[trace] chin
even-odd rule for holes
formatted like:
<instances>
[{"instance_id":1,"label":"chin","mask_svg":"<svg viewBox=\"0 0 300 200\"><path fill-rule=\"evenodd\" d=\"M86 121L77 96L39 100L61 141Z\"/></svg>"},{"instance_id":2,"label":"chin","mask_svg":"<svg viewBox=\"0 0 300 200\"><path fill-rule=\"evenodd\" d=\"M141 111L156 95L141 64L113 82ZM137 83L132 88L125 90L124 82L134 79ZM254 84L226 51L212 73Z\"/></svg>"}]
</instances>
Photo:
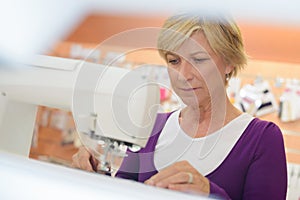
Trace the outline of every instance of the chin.
<instances>
[{"instance_id":1,"label":"chin","mask_svg":"<svg viewBox=\"0 0 300 200\"><path fill-rule=\"evenodd\" d=\"M198 107L199 107L200 101L199 103L198 99L192 98L182 98L183 103L187 106Z\"/></svg>"}]
</instances>

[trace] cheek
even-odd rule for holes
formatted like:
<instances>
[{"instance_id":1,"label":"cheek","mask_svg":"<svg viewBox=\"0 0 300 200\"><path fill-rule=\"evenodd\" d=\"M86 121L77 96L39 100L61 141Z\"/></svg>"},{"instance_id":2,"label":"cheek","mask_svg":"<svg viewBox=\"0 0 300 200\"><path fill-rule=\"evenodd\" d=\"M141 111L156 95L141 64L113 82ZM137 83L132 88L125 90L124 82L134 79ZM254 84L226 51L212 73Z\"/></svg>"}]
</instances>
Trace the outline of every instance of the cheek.
<instances>
[{"instance_id":1,"label":"cheek","mask_svg":"<svg viewBox=\"0 0 300 200\"><path fill-rule=\"evenodd\" d=\"M204 90L201 92L208 93L211 95L215 92L218 90L216 89L222 88L219 86L223 85L225 80L223 80L221 74L220 76L220 72L217 67L213 66L209 66L205 68L202 68L201 72L200 70L197 76L198 81L202 82L203 87L204 85Z\"/></svg>"},{"instance_id":2,"label":"cheek","mask_svg":"<svg viewBox=\"0 0 300 200\"><path fill-rule=\"evenodd\" d=\"M202 82L206 82L211 79L214 78L215 71L216 71L214 66L211 66L211 64L205 64L207 65L202 65L197 67L196 69L195 67L195 71L194 73L198 80L200 80Z\"/></svg>"},{"instance_id":3,"label":"cheek","mask_svg":"<svg viewBox=\"0 0 300 200\"><path fill-rule=\"evenodd\" d=\"M168 73L170 80L172 84L175 83L178 78L178 72L174 69L170 67L168 67Z\"/></svg>"}]
</instances>

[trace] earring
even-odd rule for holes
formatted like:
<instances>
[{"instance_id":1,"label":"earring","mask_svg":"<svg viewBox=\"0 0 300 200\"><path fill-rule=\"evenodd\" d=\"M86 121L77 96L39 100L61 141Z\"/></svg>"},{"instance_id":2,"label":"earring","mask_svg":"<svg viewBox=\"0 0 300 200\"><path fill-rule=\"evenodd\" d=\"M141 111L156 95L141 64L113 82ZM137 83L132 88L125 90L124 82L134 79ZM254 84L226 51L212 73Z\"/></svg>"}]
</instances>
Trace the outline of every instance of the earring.
<instances>
[{"instance_id":1,"label":"earring","mask_svg":"<svg viewBox=\"0 0 300 200\"><path fill-rule=\"evenodd\" d=\"M226 81L229 81L230 77L229 73L228 75L227 73L225 76Z\"/></svg>"}]
</instances>

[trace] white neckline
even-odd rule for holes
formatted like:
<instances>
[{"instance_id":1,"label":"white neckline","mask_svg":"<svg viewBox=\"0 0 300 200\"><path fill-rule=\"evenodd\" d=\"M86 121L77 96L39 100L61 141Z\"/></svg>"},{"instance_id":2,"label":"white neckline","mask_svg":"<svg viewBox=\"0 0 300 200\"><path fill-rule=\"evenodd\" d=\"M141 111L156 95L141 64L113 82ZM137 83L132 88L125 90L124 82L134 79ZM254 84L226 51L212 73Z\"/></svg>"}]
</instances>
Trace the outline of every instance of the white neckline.
<instances>
[{"instance_id":1,"label":"white neckline","mask_svg":"<svg viewBox=\"0 0 300 200\"><path fill-rule=\"evenodd\" d=\"M179 117L181 110L176 110L178 111L173 112L169 118L171 118L170 121L172 121L178 130L181 130L181 134L182 133L189 139L193 141L204 140L205 140L211 137L215 137L221 133L224 128L225 130L227 126L230 126L230 124L234 123L235 120L238 120L241 115L233 119L233 120L226 124L225 126L218 130L214 132L202 137L194 138L191 137L187 134L184 131L180 126L179 121ZM242 115L245 114L247 113L243 113ZM176 120L177 118L177 122Z\"/></svg>"},{"instance_id":2,"label":"white neckline","mask_svg":"<svg viewBox=\"0 0 300 200\"><path fill-rule=\"evenodd\" d=\"M193 138L187 135L180 127L178 117L179 117L180 109L171 114L164 127L158 140L154 155L154 162L157 169L160 170L173 163L182 160L188 160L198 171L204 175L211 173L214 170L223 162L253 118L251 115L244 113L237 117L227 124L221 129L207 136L199 138Z\"/></svg>"}]
</instances>

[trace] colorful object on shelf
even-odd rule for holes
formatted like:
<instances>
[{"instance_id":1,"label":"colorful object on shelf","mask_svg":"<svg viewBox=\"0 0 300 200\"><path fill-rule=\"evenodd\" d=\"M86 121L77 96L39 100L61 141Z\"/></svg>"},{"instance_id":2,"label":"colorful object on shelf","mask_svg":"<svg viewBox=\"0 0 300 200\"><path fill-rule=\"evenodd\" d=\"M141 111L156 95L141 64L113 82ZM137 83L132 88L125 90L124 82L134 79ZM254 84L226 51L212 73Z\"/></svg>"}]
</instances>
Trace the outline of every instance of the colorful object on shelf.
<instances>
[{"instance_id":1,"label":"colorful object on shelf","mask_svg":"<svg viewBox=\"0 0 300 200\"><path fill-rule=\"evenodd\" d=\"M279 117L283 122L296 121L294 120L300 119L300 81L295 80L293 81L288 81L286 85L286 87L283 93L280 98Z\"/></svg>"},{"instance_id":2,"label":"colorful object on shelf","mask_svg":"<svg viewBox=\"0 0 300 200\"><path fill-rule=\"evenodd\" d=\"M271 113L278 110L278 106L277 104L274 96L267 81L262 80L260 81L255 81L254 85L248 84L247 84L241 88L240 93L239 91L240 101L237 103L241 110L250 114L258 117L267 114Z\"/></svg>"}]
</instances>

